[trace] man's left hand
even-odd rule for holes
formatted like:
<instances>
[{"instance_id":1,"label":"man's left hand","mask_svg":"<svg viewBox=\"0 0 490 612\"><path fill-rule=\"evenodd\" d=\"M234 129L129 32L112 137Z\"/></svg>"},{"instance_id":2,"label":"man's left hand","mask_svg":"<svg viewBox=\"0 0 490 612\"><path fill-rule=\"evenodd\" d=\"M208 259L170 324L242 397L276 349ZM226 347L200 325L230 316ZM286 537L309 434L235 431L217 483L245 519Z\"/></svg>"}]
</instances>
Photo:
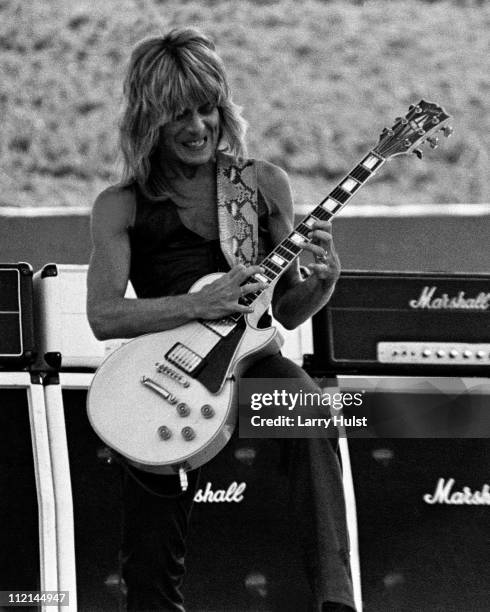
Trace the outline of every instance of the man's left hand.
<instances>
[{"instance_id":1,"label":"man's left hand","mask_svg":"<svg viewBox=\"0 0 490 612\"><path fill-rule=\"evenodd\" d=\"M332 236L332 227L330 222L326 221L315 221L308 236L313 240L309 243L305 244L304 249L312 252L315 258L315 262L309 265L308 268L314 277L320 281L329 281L329 283L336 281L340 275L341 267L339 258L335 248Z\"/></svg>"}]
</instances>

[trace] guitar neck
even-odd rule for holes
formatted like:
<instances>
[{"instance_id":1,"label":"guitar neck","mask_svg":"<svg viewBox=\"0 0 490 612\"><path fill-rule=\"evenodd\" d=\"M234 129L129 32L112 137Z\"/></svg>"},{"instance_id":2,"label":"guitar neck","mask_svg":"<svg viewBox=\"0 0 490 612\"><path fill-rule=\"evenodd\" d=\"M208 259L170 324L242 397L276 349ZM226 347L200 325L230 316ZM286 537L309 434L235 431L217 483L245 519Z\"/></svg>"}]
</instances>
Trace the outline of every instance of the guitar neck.
<instances>
[{"instance_id":1,"label":"guitar neck","mask_svg":"<svg viewBox=\"0 0 490 612\"><path fill-rule=\"evenodd\" d=\"M302 251L305 244L312 240L307 236L316 220L327 221L331 219L343 209L353 196L384 163L386 159L372 149L353 170L349 172L317 207L295 227L293 231L279 244L273 250L260 264L264 270L263 274L256 274L254 278L268 284L273 282L280 277ZM248 295L241 299L241 303L249 305L261 294L257 292Z\"/></svg>"}]
</instances>

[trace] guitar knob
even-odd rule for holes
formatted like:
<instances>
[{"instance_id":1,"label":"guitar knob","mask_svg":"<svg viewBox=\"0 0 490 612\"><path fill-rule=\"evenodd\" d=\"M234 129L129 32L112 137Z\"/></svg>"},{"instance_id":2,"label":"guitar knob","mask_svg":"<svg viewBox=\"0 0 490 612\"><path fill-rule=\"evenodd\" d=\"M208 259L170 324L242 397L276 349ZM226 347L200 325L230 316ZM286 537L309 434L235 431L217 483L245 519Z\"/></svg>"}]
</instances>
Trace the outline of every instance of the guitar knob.
<instances>
[{"instance_id":1,"label":"guitar knob","mask_svg":"<svg viewBox=\"0 0 490 612\"><path fill-rule=\"evenodd\" d=\"M447 126L441 129L445 137L449 137L453 134L454 130L451 126Z\"/></svg>"},{"instance_id":2,"label":"guitar knob","mask_svg":"<svg viewBox=\"0 0 490 612\"><path fill-rule=\"evenodd\" d=\"M201 413L204 418L208 419L213 417L215 413L215 412L211 405L207 404L201 407Z\"/></svg>"},{"instance_id":3,"label":"guitar knob","mask_svg":"<svg viewBox=\"0 0 490 612\"><path fill-rule=\"evenodd\" d=\"M190 427L184 427L181 431L182 436L186 441L190 441L194 439L196 435L194 430Z\"/></svg>"},{"instance_id":4,"label":"guitar knob","mask_svg":"<svg viewBox=\"0 0 490 612\"><path fill-rule=\"evenodd\" d=\"M161 440L167 440L171 438L172 434L170 429L166 426L160 426L157 431L159 436Z\"/></svg>"},{"instance_id":5,"label":"guitar knob","mask_svg":"<svg viewBox=\"0 0 490 612\"><path fill-rule=\"evenodd\" d=\"M190 413L190 408L186 403L180 402L176 407L177 413L178 413L180 417L187 417Z\"/></svg>"},{"instance_id":6,"label":"guitar knob","mask_svg":"<svg viewBox=\"0 0 490 612\"><path fill-rule=\"evenodd\" d=\"M439 139L436 137L430 137L426 140L428 141L430 146L432 149L436 149L438 147Z\"/></svg>"}]
</instances>

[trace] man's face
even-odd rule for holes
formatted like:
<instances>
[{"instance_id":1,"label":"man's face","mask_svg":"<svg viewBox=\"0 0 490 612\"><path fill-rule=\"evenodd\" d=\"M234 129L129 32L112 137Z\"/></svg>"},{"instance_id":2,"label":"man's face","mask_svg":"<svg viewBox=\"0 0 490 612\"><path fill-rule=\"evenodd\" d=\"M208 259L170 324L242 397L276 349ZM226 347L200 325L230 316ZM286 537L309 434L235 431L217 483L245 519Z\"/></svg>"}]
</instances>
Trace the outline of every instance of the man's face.
<instances>
[{"instance_id":1,"label":"man's face","mask_svg":"<svg viewBox=\"0 0 490 612\"><path fill-rule=\"evenodd\" d=\"M186 109L173 120L165 124L162 128L160 136L160 148L167 161L188 166L196 166L204 164L214 159L219 137L220 118L218 108L212 104L205 104L200 106L194 105Z\"/></svg>"}]
</instances>

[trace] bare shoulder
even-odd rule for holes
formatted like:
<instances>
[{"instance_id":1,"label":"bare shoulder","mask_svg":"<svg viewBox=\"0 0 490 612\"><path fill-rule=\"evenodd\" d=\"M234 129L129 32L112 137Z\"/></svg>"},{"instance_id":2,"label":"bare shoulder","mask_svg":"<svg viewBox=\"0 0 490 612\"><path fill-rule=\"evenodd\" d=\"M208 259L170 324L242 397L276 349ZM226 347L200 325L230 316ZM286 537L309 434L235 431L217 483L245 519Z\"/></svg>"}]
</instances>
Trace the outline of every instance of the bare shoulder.
<instances>
[{"instance_id":1,"label":"bare shoulder","mask_svg":"<svg viewBox=\"0 0 490 612\"><path fill-rule=\"evenodd\" d=\"M135 195L131 188L116 185L107 188L98 195L94 203L92 211L92 225L95 230L99 229L114 232L126 230L133 222L135 211Z\"/></svg>"},{"instance_id":2,"label":"bare shoulder","mask_svg":"<svg viewBox=\"0 0 490 612\"><path fill-rule=\"evenodd\" d=\"M257 174L257 181L258 187L265 199L271 214L282 214L291 215L293 207L293 199L289 179L287 174L283 169L276 165L265 160L256 160Z\"/></svg>"}]
</instances>

